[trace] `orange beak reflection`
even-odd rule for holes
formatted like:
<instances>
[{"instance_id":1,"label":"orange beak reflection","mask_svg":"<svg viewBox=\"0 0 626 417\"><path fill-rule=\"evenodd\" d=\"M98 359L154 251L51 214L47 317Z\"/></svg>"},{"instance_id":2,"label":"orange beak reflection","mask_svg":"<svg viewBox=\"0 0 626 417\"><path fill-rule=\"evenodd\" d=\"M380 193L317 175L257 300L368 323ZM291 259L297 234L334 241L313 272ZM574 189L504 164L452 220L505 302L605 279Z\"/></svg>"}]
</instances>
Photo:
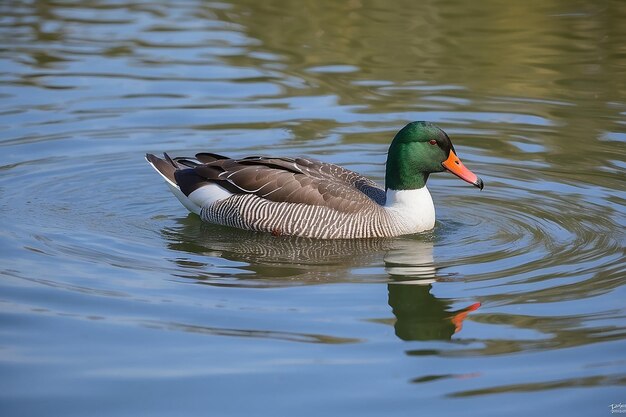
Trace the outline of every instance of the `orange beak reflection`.
<instances>
[{"instance_id":1,"label":"orange beak reflection","mask_svg":"<svg viewBox=\"0 0 626 417\"><path fill-rule=\"evenodd\" d=\"M481 303L477 302L459 311L455 312L450 321L455 325L455 329L454 333L458 333L462 328L463 322L470 312L474 311L481 307Z\"/></svg>"},{"instance_id":2,"label":"orange beak reflection","mask_svg":"<svg viewBox=\"0 0 626 417\"><path fill-rule=\"evenodd\" d=\"M484 186L483 181L472 172L464 166L453 150L450 150L450 154L446 161L442 163L443 167L455 175L467 182L477 187L482 190Z\"/></svg>"}]
</instances>

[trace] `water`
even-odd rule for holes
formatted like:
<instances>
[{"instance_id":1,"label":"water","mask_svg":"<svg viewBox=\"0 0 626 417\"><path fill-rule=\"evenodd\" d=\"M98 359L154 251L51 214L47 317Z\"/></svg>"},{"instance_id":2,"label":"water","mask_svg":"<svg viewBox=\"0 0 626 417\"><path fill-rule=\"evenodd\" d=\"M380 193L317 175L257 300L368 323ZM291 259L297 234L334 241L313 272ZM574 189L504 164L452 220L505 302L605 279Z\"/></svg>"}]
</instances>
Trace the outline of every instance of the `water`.
<instances>
[{"instance_id":1,"label":"water","mask_svg":"<svg viewBox=\"0 0 626 417\"><path fill-rule=\"evenodd\" d=\"M455 416L469 411L488 416L542 414L576 416L609 415L613 404L626 403L626 348L624 262L626 135L626 5L619 1L588 2L557 0L520 5L491 1L368 2L192 1L148 2L6 1L0 5L0 132L0 410L3 415L123 416L150 415L434 415ZM463 162L486 181L482 193L448 174L434 174L429 182L439 219L434 232L395 239L327 242L265 236L201 223L178 203L143 159L143 153L213 151L236 156L251 154L305 155L348 166L382 183L386 148L395 131L411 120L432 120L449 133Z\"/></svg>"}]
</instances>

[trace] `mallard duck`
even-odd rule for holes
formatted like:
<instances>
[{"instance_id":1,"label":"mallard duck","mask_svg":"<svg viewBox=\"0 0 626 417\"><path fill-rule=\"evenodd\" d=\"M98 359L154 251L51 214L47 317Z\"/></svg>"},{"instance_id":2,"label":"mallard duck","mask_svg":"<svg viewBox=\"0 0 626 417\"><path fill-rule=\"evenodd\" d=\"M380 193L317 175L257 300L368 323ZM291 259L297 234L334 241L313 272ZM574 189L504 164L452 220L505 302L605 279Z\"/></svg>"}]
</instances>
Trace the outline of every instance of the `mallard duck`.
<instances>
[{"instance_id":1,"label":"mallard duck","mask_svg":"<svg viewBox=\"0 0 626 417\"><path fill-rule=\"evenodd\" d=\"M408 124L395 135L388 151L384 190L375 182L355 172L333 164L307 158L297 158L252 156L235 159L213 153L197 153L194 158L184 157L170 158L166 153L162 159L148 153L145 158L165 180L173 193L188 210L200 216L204 221L249 230L285 235L324 239L390 237L421 232L432 229L435 224L435 208L426 184L429 174L446 170L482 190L483 181L463 165L457 156L448 135L434 124L419 121Z\"/></svg>"}]
</instances>

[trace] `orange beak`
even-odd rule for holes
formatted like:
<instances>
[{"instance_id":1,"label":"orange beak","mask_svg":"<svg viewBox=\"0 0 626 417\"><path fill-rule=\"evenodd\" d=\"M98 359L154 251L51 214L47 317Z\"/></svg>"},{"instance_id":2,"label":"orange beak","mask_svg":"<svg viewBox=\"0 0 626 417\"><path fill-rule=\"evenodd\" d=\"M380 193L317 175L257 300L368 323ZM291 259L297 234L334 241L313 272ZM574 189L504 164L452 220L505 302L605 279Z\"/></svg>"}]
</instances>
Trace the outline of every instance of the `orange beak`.
<instances>
[{"instance_id":1,"label":"orange beak","mask_svg":"<svg viewBox=\"0 0 626 417\"><path fill-rule=\"evenodd\" d=\"M477 187L482 190L484 186L483 181L472 172L464 166L453 150L450 150L450 154L446 161L442 162L443 167L449 171L463 180Z\"/></svg>"}]
</instances>

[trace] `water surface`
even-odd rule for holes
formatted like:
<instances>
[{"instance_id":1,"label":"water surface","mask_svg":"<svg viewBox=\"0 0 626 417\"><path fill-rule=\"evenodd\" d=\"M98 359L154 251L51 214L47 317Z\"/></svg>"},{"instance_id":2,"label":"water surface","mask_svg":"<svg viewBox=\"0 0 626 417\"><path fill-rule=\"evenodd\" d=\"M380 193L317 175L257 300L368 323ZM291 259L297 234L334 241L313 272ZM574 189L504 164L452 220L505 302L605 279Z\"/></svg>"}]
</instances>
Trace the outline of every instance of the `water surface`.
<instances>
[{"instance_id":1,"label":"water surface","mask_svg":"<svg viewBox=\"0 0 626 417\"><path fill-rule=\"evenodd\" d=\"M541 414L579 416L611 414L610 404L626 403L626 338L624 296L626 89L625 4L619 1L591 2L556 0L517 5L487 0L471 3L452 0L415 2L359 1L96 2L6 1L0 5L0 259L0 409L3 415L125 416L148 415L457 415L469 409L487 416ZM437 210L438 222L433 232L391 240L323 241L268 236L205 224L186 212L142 158L146 152L180 155L209 150L235 156L254 154L305 155L346 166L383 183L386 148L397 130L412 120L431 120L449 133L463 162L486 181L482 192L445 173L432 176L429 185Z\"/></svg>"}]
</instances>

